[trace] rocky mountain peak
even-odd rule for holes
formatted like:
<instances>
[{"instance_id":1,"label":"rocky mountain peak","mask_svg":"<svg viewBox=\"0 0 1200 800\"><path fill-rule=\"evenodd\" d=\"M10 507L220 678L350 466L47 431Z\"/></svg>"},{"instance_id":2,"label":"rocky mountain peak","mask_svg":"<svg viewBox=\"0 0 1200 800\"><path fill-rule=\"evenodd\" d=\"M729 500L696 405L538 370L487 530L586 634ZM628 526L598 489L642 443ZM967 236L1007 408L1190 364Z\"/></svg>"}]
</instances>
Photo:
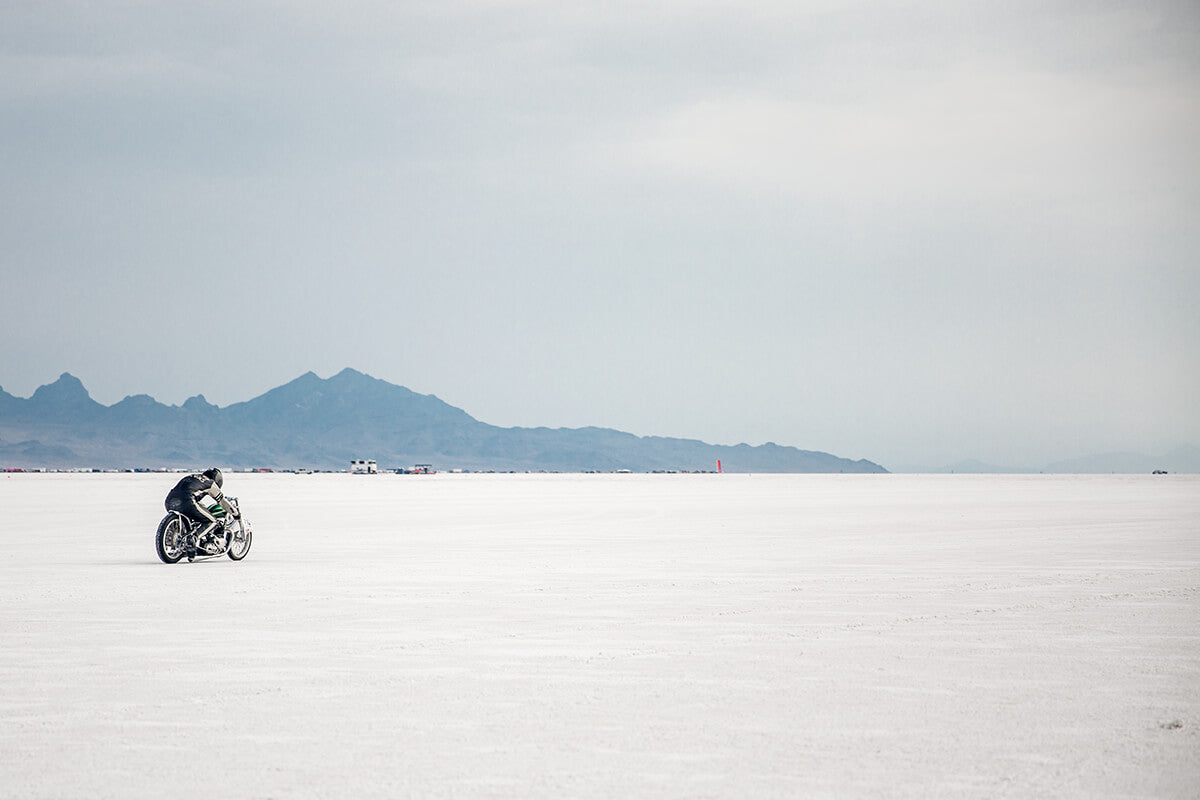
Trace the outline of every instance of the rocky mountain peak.
<instances>
[{"instance_id":1,"label":"rocky mountain peak","mask_svg":"<svg viewBox=\"0 0 1200 800\"><path fill-rule=\"evenodd\" d=\"M80 380L69 373L64 372L55 382L41 386L34 393L30 399L36 403L48 403L56 405L81 404L92 402L89 394Z\"/></svg>"}]
</instances>

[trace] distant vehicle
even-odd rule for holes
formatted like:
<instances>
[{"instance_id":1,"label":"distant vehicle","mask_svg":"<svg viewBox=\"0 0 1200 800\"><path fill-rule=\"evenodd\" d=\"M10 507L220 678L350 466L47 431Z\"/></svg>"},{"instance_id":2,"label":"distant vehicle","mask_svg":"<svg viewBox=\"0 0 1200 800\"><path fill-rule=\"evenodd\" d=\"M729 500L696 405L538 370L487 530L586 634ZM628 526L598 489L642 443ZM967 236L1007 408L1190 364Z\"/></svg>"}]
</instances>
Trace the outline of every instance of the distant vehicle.
<instances>
[{"instance_id":1,"label":"distant vehicle","mask_svg":"<svg viewBox=\"0 0 1200 800\"><path fill-rule=\"evenodd\" d=\"M357 459L351 461L351 474L377 474L377 463L375 460Z\"/></svg>"},{"instance_id":2,"label":"distant vehicle","mask_svg":"<svg viewBox=\"0 0 1200 800\"><path fill-rule=\"evenodd\" d=\"M250 524L241 514L236 498L226 496L225 501L232 507L228 510L219 505L213 505L207 509L219 521L215 532L217 544L207 549L201 547L195 535L202 526L178 511L169 511L159 524L155 540L157 554L164 563L173 564L185 557L190 563L198 558L206 559L227 555L231 560L239 561L245 558L251 546L252 534Z\"/></svg>"},{"instance_id":3,"label":"distant vehicle","mask_svg":"<svg viewBox=\"0 0 1200 800\"><path fill-rule=\"evenodd\" d=\"M1152 472L1153 475L1165 475L1169 473L1165 470L1157 469Z\"/></svg>"}]
</instances>

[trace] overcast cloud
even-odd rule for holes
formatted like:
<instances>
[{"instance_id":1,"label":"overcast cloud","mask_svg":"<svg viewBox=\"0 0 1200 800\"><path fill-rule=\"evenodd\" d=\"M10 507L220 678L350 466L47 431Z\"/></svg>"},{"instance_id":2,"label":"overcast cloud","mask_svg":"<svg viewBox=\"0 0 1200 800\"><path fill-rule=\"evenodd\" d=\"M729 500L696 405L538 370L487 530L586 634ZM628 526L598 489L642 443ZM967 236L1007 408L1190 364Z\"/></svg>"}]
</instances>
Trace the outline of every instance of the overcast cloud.
<instances>
[{"instance_id":1,"label":"overcast cloud","mask_svg":"<svg viewBox=\"0 0 1200 800\"><path fill-rule=\"evenodd\" d=\"M105 404L142 391L173 404L201 391L220 406L248 398L311 369L326 378L346 365L442 398L495 425L603 426L724 443L774 441L905 468L970 458L1020 466L1119 448L1156 452L1200 439L1200 13L1193 3L668 3L436 2L5 3L0 10L0 386L21 397L70 370Z\"/></svg>"}]
</instances>

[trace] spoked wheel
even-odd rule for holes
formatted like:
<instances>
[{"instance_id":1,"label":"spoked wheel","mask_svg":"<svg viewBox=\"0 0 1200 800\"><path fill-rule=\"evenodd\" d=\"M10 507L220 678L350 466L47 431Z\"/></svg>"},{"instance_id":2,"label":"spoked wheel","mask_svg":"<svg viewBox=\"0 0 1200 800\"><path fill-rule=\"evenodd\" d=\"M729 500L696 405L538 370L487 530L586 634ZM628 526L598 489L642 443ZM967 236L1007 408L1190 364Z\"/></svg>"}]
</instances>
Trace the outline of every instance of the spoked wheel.
<instances>
[{"instance_id":1,"label":"spoked wheel","mask_svg":"<svg viewBox=\"0 0 1200 800\"><path fill-rule=\"evenodd\" d=\"M231 524L228 531L229 541L228 557L232 560L239 561L246 557L252 544L252 533L248 524L242 519L235 519Z\"/></svg>"},{"instance_id":2,"label":"spoked wheel","mask_svg":"<svg viewBox=\"0 0 1200 800\"><path fill-rule=\"evenodd\" d=\"M184 527L179 516L169 513L162 521L158 528L155 541L157 554L164 563L173 564L177 562L186 554L185 547L185 536Z\"/></svg>"}]
</instances>

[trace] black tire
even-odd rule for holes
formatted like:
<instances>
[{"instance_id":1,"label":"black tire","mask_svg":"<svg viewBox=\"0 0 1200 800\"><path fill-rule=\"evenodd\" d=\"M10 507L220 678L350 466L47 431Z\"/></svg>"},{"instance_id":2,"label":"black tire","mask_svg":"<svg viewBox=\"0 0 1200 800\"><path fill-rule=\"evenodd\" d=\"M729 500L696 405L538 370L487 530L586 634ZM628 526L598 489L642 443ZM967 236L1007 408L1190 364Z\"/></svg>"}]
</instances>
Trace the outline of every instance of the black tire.
<instances>
[{"instance_id":1,"label":"black tire","mask_svg":"<svg viewBox=\"0 0 1200 800\"><path fill-rule=\"evenodd\" d=\"M249 551L252 543L252 530L239 517L231 525L226 535L230 537L227 555L231 560L239 561L245 558Z\"/></svg>"},{"instance_id":2,"label":"black tire","mask_svg":"<svg viewBox=\"0 0 1200 800\"><path fill-rule=\"evenodd\" d=\"M161 561L168 564L174 564L186 555L186 530L179 516L175 514L167 514L160 523L155 539L156 551Z\"/></svg>"}]
</instances>

